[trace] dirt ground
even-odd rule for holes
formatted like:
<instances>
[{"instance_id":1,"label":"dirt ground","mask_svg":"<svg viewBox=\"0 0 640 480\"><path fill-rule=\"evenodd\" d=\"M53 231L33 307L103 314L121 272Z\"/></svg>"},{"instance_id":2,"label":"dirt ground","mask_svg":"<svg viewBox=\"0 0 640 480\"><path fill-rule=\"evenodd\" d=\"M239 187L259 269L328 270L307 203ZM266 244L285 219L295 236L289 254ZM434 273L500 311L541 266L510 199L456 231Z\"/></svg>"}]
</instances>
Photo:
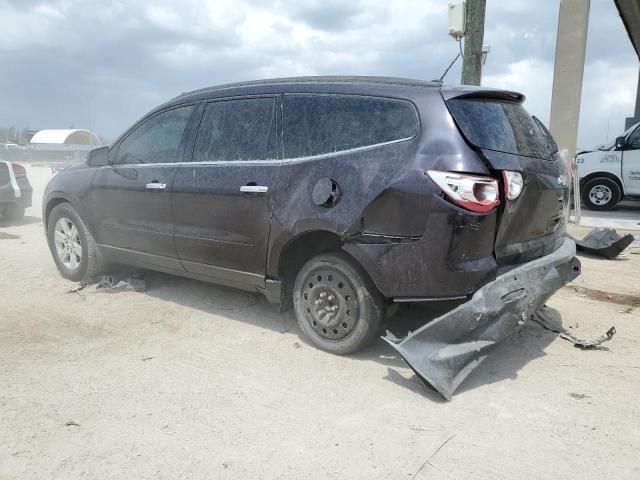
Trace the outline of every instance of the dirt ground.
<instances>
[{"instance_id":1,"label":"dirt ground","mask_svg":"<svg viewBox=\"0 0 640 480\"><path fill-rule=\"evenodd\" d=\"M161 274L149 274L147 292L95 293L93 286L76 293L67 293L76 285L59 277L44 240L39 201L49 171L31 167L28 172L36 189L33 207L18 225L0 224L0 479L124 479L304 478L361 479L640 479L640 248L614 261L582 257L583 275L556 294L548 303L577 337L598 337L614 324L618 334L601 349L584 351L532 322L504 343L469 377L449 404L425 387L381 339L363 353L347 357L334 356L313 348L302 337L291 312L280 314L260 296ZM409 309L388 320L388 326L397 333L425 311ZM589 230L572 228L578 237Z\"/></svg>"}]
</instances>

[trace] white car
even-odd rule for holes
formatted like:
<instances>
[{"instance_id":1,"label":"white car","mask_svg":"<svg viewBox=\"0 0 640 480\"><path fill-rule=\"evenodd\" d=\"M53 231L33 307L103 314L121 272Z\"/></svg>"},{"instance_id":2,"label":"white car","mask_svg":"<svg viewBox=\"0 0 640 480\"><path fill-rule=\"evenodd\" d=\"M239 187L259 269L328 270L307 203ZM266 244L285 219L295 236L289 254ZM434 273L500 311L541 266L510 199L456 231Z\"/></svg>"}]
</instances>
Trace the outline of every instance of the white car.
<instances>
[{"instance_id":1,"label":"white car","mask_svg":"<svg viewBox=\"0 0 640 480\"><path fill-rule=\"evenodd\" d=\"M626 197L640 197L640 122L628 129L611 144L594 151L582 152L576 155L577 174L580 180L581 197L583 205L592 210L609 210L615 207L618 202Z\"/></svg>"}]
</instances>

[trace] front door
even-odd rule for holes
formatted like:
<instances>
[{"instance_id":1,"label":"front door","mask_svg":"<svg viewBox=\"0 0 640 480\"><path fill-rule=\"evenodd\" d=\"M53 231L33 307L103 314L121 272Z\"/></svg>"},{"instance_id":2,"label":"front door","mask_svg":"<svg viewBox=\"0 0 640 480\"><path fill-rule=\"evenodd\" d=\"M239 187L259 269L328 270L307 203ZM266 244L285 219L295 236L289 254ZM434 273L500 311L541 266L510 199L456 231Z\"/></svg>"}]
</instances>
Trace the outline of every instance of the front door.
<instances>
[{"instance_id":1,"label":"front door","mask_svg":"<svg viewBox=\"0 0 640 480\"><path fill-rule=\"evenodd\" d=\"M163 111L145 120L130 132L115 148L109 165L98 170L93 183L92 200L98 243L112 247L169 257L177 257L173 237L171 205L171 189L176 170L184 151L186 127L194 107L190 105Z\"/></svg>"},{"instance_id":2,"label":"front door","mask_svg":"<svg viewBox=\"0 0 640 480\"><path fill-rule=\"evenodd\" d=\"M210 102L205 106L199 128L192 147L191 163L182 165L176 174L173 202L176 247L184 268L190 272L210 277L222 282L263 285L274 195L281 161L278 154L279 96L269 96L237 99L225 99Z\"/></svg>"},{"instance_id":3,"label":"front door","mask_svg":"<svg viewBox=\"0 0 640 480\"><path fill-rule=\"evenodd\" d=\"M622 153L622 177L624 184L626 194L636 195L640 195L640 125L627 138L625 147Z\"/></svg>"}]
</instances>

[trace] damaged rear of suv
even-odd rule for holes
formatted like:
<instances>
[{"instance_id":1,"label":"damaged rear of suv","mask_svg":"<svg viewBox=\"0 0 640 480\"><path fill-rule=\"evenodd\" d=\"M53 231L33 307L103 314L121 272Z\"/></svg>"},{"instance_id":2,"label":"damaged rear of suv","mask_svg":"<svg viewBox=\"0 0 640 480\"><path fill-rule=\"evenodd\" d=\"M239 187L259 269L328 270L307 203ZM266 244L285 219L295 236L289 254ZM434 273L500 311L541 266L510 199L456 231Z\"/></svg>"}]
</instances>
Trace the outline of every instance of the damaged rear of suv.
<instances>
[{"instance_id":1,"label":"damaged rear of suv","mask_svg":"<svg viewBox=\"0 0 640 480\"><path fill-rule=\"evenodd\" d=\"M46 188L43 209L52 254L63 276L75 280L93 276L110 263L128 264L259 292L285 308L293 306L302 331L316 346L341 355L357 351L377 336L385 308L393 302L458 301L462 305L402 339L384 337L423 379L447 397L485 355L486 349L519 328L555 291L580 273L573 242L564 236L563 212L568 202L568 174L545 127L522 108L523 96L513 92L467 87L444 87L438 83L374 77L308 77L223 85L184 94L151 111L109 147L92 152L86 164L59 173Z\"/></svg>"}]
</instances>

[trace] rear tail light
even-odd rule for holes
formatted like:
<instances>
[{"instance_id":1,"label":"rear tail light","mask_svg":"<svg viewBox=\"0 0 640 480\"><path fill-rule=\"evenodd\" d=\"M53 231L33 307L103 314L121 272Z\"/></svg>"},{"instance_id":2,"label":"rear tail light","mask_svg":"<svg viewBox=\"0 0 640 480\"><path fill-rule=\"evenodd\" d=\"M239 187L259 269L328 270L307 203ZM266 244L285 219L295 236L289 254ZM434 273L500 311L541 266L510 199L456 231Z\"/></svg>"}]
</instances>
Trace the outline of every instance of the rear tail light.
<instances>
[{"instance_id":1,"label":"rear tail light","mask_svg":"<svg viewBox=\"0 0 640 480\"><path fill-rule=\"evenodd\" d=\"M500 203L499 198L499 190L498 181L491 177L473 175L444 171L428 170L426 173L442 190L448 198L456 204L473 212L484 213L488 212L495 208Z\"/></svg>"},{"instance_id":2,"label":"rear tail light","mask_svg":"<svg viewBox=\"0 0 640 480\"><path fill-rule=\"evenodd\" d=\"M508 200L512 201L518 198L522 191L524 182L522 175L518 172L503 170L503 177L505 188L505 196Z\"/></svg>"},{"instance_id":3,"label":"rear tail light","mask_svg":"<svg viewBox=\"0 0 640 480\"><path fill-rule=\"evenodd\" d=\"M16 177L26 177L26 169L21 165L20 165L13 163L12 165L14 173Z\"/></svg>"}]
</instances>

